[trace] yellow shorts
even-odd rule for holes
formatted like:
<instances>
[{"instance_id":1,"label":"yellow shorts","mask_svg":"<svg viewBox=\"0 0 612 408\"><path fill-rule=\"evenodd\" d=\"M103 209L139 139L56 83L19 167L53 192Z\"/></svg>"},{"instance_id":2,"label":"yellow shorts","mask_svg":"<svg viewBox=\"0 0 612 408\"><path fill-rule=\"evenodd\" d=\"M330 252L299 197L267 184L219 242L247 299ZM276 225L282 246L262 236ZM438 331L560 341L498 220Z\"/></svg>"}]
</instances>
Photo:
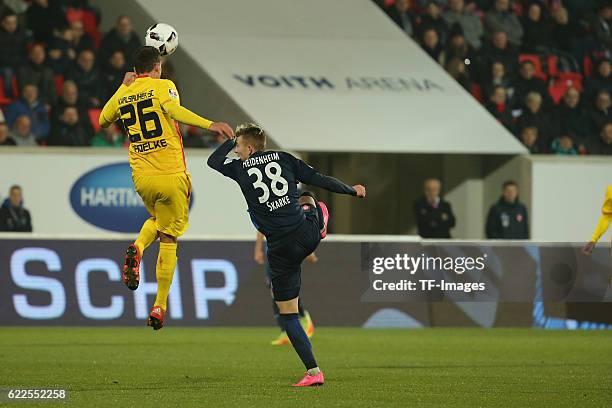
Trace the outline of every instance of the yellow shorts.
<instances>
[{"instance_id":1,"label":"yellow shorts","mask_svg":"<svg viewBox=\"0 0 612 408\"><path fill-rule=\"evenodd\" d=\"M192 186L190 174L186 172L166 175L137 175L132 177L135 189L142 199L147 210L155 220L158 231L175 237L179 237L184 234L188 227L189 204Z\"/></svg>"}]
</instances>

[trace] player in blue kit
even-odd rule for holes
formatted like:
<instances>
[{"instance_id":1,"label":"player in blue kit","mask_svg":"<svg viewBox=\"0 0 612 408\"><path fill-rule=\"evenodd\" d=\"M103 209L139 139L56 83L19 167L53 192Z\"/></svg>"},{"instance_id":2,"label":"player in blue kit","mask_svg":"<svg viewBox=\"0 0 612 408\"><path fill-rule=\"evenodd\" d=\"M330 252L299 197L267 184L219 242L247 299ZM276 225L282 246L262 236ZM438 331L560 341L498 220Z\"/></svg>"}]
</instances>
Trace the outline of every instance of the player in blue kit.
<instances>
[{"instance_id":1,"label":"player in blue kit","mask_svg":"<svg viewBox=\"0 0 612 408\"><path fill-rule=\"evenodd\" d=\"M234 137L218 147L208 160L209 166L237 182L245 198L251 219L256 228L266 237L268 249L268 260L271 271L271 282L274 299L278 306L282 325L293 346L308 371L303 379L293 386L311 386L324 384L324 377L315 360L310 342L298 319L298 301L301 283L301 262L315 250L322 238L326 235L329 215L324 203L316 201L312 193L304 192L300 195L297 188L298 182L321 187L332 192L351 195L363 198L367 194L363 185L350 186L332 177L321 174L307 164L288 153L280 151L265 151L266 135L262 128L254 124L245 124L238 127ZM240 160L233 160L226 157L233 149Z\"/></svg>"}]
</instances>

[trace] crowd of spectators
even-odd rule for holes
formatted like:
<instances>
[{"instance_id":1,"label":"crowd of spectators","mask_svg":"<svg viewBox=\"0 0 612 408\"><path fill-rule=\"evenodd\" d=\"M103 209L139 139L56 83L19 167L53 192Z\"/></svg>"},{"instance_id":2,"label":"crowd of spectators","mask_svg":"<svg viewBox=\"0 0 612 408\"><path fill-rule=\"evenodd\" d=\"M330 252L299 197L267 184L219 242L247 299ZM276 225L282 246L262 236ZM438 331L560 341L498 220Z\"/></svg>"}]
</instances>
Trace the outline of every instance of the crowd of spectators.
<instances>
[{"instance_id":1,"label":"crowd of spectators","mask_svg":"<svg viewBox=\"0 0 612 408\"><path fill-rule=\"evenodd\" d=\"M417 42L428 55L444 67L451 76L486 107L489 112L524 144L532 154L544 153L570 155L585 154L612 155L612 118L610 114L612 85L612 0L378 0L377 2L397 25Z\"/></svg>"},{"instance_id":2,"label":"crowd of spectators","mask_svg":"<svg viewBox=\"0 0 612 408\"><path fill-rule=\"evenodd\" d=\"M86 0L0 0L0 112L0 145L34 146L39 145L111 147L123 147L128 143L124 132L116 127L100 129L97 122L100 110L108 98L117 90L130 66L132 53L142 45L141 36L134 31L130 18L126 16L120 16L111 30L104 34L99 32L101 13ZM196 129L184 127L183 131L185 147L209 147L217 144L216 136ZM170 62L166 60L162 77L174 80L174 70Z\"/></svg>"}]
</instances>

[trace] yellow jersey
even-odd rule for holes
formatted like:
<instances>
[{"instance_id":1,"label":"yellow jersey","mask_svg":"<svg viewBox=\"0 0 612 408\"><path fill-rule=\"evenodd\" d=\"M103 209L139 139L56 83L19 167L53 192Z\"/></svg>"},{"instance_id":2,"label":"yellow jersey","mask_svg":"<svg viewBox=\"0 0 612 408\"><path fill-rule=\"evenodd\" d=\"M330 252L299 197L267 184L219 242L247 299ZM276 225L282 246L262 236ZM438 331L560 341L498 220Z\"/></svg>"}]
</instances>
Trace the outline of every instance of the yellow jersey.
<instances>
[{"instance_id":1,"label":"yellow jersey","mask_svg":"<svg viewBox=\"0 0 612 408\"><path fill-rule=\"evenodd\" d=\"M612 220L612 184L607 189L601 211L601 215L599 220L595 231L591 239L592 242L597 242L600 238L607 230Z\"/></svg>"},{"instance_id":2,"label":"yellow jersey","mask_svg":"<svg viewBox=\"0 0 612 408\"><path fill-rule=\"evenodd\" d=\"M139 75L134 82L128 86L122 84L117 91L104 106L100 116L100 125L106 127L118 120L129 136L129 162L134 175L163 175L177 173L186 171L186 166L181 134L175 119L184 123L208 129L212 122L199 116L180 106L180 98L176 87L172 81L165 79L155 79L148 76Z\"/></svg>"}]
</instances>

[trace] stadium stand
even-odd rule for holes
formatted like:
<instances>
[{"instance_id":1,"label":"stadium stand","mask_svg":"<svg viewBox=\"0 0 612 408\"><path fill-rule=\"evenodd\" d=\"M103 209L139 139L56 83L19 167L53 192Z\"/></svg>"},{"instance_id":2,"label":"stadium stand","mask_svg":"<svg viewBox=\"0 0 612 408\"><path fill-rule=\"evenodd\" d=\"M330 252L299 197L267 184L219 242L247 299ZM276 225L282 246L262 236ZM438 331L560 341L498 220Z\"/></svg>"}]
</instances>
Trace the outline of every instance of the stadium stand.
<instances>
[{"instance_id":1,"label":"stadium stand","mask_svg":"<svg viewBox=\"0 0 612 408\"><path fill-rule=\"evenodd\" d=\"M612 89L611 68L610 64L612 36L610 26L612 19L612 4L606 0L589 2L590 7L578 7L572 1L497 0L493 1L477 0L376 0L386 13L455 79L520 140L523 133L524 116L528 111L526 97L532 91L539 93L544 101L541 114L549 123L564 112L563 99L574 89L579 92L578 116L593 116L598 109L596 100L601 91L609 93ZM121 81L121 74L128 67L131 54L141 43L140 36L134 32L129 16L120 16L112 29L105 33L100 33L101 11L86 0L35 0L0 3L2 26L0 30L0 45L4 51L0 59L2 82L0 89L0 108L6 113L10 105L20 100L23 87L28 84L37 85L39 98L54 123L65 104L60 98L64 81L70 79L77 84L78 102L71 104L79 109L79 120L87 131L85 144L89 144L98 128L95 120L102 102ZM554 153L552 145L563 133L579 146L580 154L600 152L602 123L590 123L588 135L575 134L571 126L538 127L540 149L536 153ZM185 147L212 147L218 143L211 135L185 128ZM46 135L36 134L39 145L49 144ZM523 76L523 66L530 61L532 73ZM504 70L502 77L495 77L495 70ZM503 85L505 96L496 87Z\"/></svg>"},{"instance_id":2,"label":"stadium stand","mask_svg":"<svg viewBox=\"0 0 612 408\"><path fill-rule=\"evenodd\" d=\"M612 1L587 1L582 7L571 1L521 0L514 1L502 0L487 1L479 0L386 0L376 1L396 24L419 43L425 51L439 63L444 63L438 56L445 55L447 61L454 57L460 66L446 64L445 69L456 79L502 123L520 139L525 129L525 115L529 114L526 97L529 92L538 92L544 102L540 115L545 123L557 123L555 127L535 125L539 134L538 149L529 148L531 153L560 153L568 149L559 149L559 139L576 146L579 154L604 154L599 145L608 143L599 135L603 124L581 125L580 134L570 121L564 120L560 125L555 119L568 113L567 100L579 98L577 104L570 109L572 117L583 118L603 109L596 106L599 93L605 91L608 99L612 80L610 65L612 37ZM524 73L526 64L530 73ZM604 108L606 117L609 108ZM496 76L495 71L504 72Z\"/></svg>"}]
</instances>

